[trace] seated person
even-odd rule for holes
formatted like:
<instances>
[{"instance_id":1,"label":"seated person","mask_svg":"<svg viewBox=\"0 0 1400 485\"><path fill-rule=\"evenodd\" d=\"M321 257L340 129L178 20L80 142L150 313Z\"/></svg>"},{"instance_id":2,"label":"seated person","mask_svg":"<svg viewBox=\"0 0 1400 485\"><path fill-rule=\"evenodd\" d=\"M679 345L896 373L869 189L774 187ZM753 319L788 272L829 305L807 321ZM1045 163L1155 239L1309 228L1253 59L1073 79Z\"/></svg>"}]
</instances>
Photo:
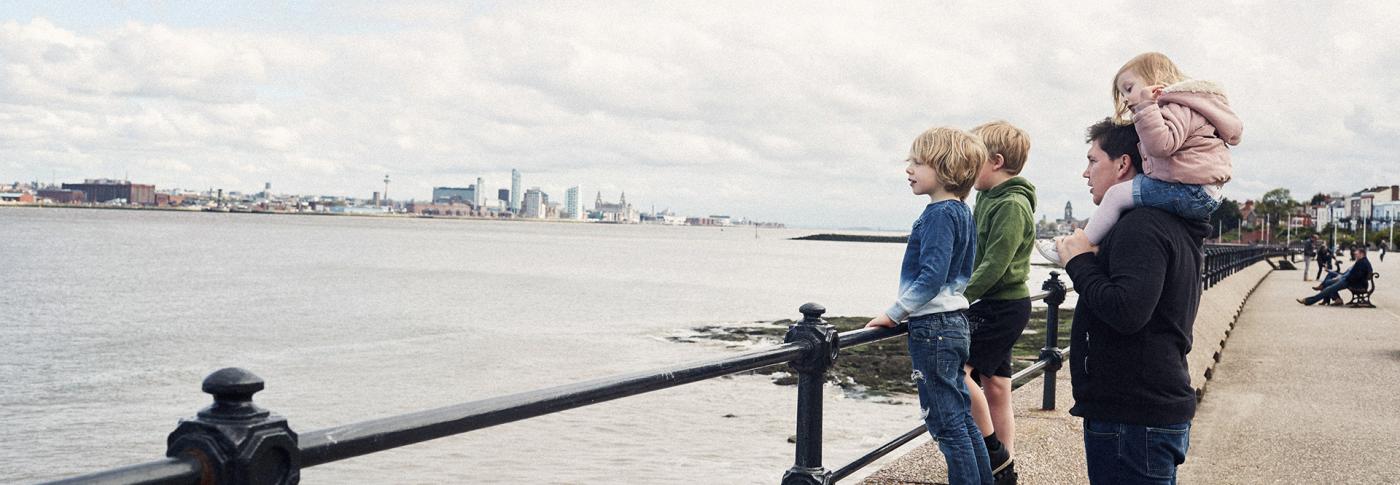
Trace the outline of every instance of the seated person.
<instances>
[{"instance_id":1,"label":"seated person","mask_svg":"<svg viewBox=\"0 0 1400 485\"><path fill-rule=\"evenodd\" d=\"M1313 296L1295 300L1305 305L1311 305L1320 301L1340 301L1339 292L1345 288L1366 288L1372 273L1372 267L1366 256L1366 250L1364 246L1357 246L1350 251L1356 262L1351 269L1335 277L1330 273L1320 286L1320 292Z\"/></svg>"}]
</instances>

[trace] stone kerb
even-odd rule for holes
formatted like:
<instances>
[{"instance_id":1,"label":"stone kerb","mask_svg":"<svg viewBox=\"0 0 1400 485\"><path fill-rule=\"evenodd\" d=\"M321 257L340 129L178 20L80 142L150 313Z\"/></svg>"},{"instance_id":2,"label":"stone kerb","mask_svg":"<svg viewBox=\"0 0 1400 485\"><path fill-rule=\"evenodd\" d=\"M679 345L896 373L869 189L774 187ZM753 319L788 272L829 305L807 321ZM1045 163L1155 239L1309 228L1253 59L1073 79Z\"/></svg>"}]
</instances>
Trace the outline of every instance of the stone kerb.
<instances>
[{"instance_id":1,"label":"stone kerb","mask_svg":"<svg viewBox=\"0 0 1400 485\"><path fill-rule=\"evenodd\" d=\"M1081 421L1067 413L1073 403L1071 384L1067 365L1059 374L1060 387L1056 397L1056 410L1040 411L1043 380L1037 378L1018 389L1013 395L1013 405L1017 418L1017 468L1021 483L1086 483ZM1272 270L1270 265L1260 262L1228 277L1203 294L1193 328L1193 349L1187 356L1194 389L1201 396L1232 328L1246 300L1259 284ZM926 434L922 445L891 462L860 483L875 485L946 483L946 466L935 442L929 441ZM1070 322L1063 322L1061 332L1069 332Z\"/></svg>"},{"instance_id":2,"label":"stone kerb","mask_svg":"<svg viewBox=\"0 0 1400 485\"><path fill-rule=\"evenodd\" d=\"M1203 396L1209 379L1213 373L1215 365L1220 359L1231 329L1249 296L1259 284L1272 270L1271 266L1261 261L1224 279L1203 294L1193 328L1193 341L1192 350L1187 356L1191 377L1191 383L1199 398Z\"/></svg>"}]
</instances>

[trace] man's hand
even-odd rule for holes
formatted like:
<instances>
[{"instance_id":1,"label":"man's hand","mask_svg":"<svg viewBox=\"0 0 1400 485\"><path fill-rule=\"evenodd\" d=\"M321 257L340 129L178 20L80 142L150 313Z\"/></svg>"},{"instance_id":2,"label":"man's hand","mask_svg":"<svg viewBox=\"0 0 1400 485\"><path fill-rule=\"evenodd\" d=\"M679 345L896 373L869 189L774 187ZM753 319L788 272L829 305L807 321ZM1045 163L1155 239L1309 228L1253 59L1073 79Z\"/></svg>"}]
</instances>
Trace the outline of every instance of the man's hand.
<instances>
[{"instance_id":1,"label":"man's hand","mask_svg":"<svg viewBox=\"0 0 1400 485\"><path fill-rule=\"evenodd\" d=\"M880 315L870 320L865 326L866 328L879 327L893 327L898 324L883 313Z\"/></svg>"},{"instance_id":2,"label":"man's hand","mask_svg":"<svg viewBox=\"0 0 1400 485\"><path fill-rule=\"evenodd\" d=\"M1070 261L1080 254L1089 253L1098 253L1098 247L1090 243L1085 233L1081 229L1076 229L1072 235L1057 239L1057 250L1061 263L1066 265Z\"/></svg>"}]
</instances>

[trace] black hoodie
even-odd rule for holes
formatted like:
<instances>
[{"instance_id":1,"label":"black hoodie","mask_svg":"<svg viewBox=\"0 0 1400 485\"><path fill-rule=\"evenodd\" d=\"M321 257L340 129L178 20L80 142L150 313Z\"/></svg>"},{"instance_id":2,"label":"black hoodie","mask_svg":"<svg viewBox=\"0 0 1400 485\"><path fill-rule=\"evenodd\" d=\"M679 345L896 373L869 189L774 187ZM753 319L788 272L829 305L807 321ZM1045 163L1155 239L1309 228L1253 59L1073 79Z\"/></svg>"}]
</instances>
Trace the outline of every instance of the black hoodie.
<instances>
[{"instance_id":1,"label":"black hoodie","mask_svg":"<svg viewBox=\"0 0 1400 485\"><path fill-rule=\"evenodd\" d=\"M1101 243L1098 254L1087 253L1075 257L1065 266L1079 296L1071 333L1070 368L1075 404L1069 413L1078 416L1135 425L1160 426L1187 422L1193 418L1197 399L1189 380L1187 357L1192 345L1192 329L1201 296L1202 241L1211 229L1205 221L1189 221L1157 209L1138 208L1125 213Z\"/></svg>"}]
</instances>

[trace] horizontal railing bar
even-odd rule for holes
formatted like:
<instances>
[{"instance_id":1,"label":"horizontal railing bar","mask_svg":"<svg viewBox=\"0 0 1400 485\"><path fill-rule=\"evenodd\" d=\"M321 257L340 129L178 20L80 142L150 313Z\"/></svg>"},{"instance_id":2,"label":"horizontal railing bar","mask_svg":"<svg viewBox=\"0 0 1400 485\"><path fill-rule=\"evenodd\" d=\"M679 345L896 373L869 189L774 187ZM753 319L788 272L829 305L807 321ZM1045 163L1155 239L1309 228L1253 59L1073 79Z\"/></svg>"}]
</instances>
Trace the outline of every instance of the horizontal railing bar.
<instances>
[{"instance_id":1,"label":"horizontal railing bar","mask_svg":"<svg viewBox=\"0 0 1400 485\"><path fill-rule=\"evenodd\" d=\"M175 458L170 458L117 468L95 473L48 482L52 484L73 485L77 484L92 485L195 485L201 482L202 467L199 461L190 456Z\"/></svg>"},{"instance_id":2,"label":"horizontal railing bar","mask_svg":"<svg viewBox=\"0 0 1400 485\"><path fill-rule=\"evenodd\" d=\"M839 338L840 348L844 349L867 344L903 335L907 333L907 324L901 323L894 327L885 327L865 328L857 329L841 333Z\"/></svg>"},{"instance_id":3,"label":"horizontal railing bar","mask_svg":"<svg viewBox=\"0 0 1400 485\"><path fill-rule=\"evenodd\" d=\"M609 377L471 402L310 432L301 434L299 447L304 468L497 425L672 387L720 376L756 369L793 360L803 354L807 347L806 343L786 343L772 348L750 352L727 358L680 365L674 367Z\"/></svg>"},{"instance_id":4,"label":"horizontal railing bar","mask_svg":"<svg viewBox=\"0 0 1400 485\"><path fill-rule=\"evenodd\" d=\"M926 431L926 424L921 424L913 429L874 449L834 472L831 479L832 483L847 477L862 468L885 456L916 438ZM1032 379L1043 372L1049 361L1045 360L1039 360L1032 365L1013 375L1011 379L1013 388L1024 381ZM1068 356L1069 348L1062 349L1063 354Z\"/></svg>"},{"instance_id":5,"label":"horizontal railing bar","mask_svg":"<svg viewBox=\"0 0 1400 485\"><path fill-rule=\"evenodd\" d=\"M913 429L878 447L847 465L832 473L830 483L834 483L849 476L853 473L881 458L920 436L927 430L926 425L922 423Z\"/></svg>"}]
</instances>

